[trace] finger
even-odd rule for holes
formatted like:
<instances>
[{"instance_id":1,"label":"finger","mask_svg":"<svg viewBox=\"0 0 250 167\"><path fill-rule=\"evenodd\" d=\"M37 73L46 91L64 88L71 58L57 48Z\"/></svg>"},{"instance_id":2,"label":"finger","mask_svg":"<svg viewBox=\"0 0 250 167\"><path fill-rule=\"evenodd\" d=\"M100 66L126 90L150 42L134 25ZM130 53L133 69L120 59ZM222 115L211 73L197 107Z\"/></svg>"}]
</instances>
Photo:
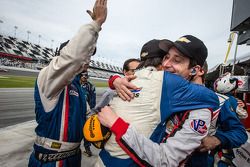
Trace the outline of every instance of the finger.
<instances>
[{"instance_id":1,"label":"finger","mask_svg":"<svg viewBox=\"0 0 250 167\"><path fill-rule=\"evenodd\" d=\"M100 0L96 0L95 3L94 7L98 5L99 5L100 1L99 3Z\"/></svg>"},{"instance_id":2,"label":"finger","mask_svg":"<svg viewBox=\"0 0 250 167\"><path fill-rule=\"evenodd\" d=\"M107 0L104 0L104 6L107 6Z\"/></svg>"},{"instance_id":3,"label":"finger","mask_svg":"<svg viewBox=\"0 0 250 167\"><path fill-rule=\"evenodd\" d=\"M131 98L135 95L131 92L130 88L129 90L127 86L123 86L123 84L120 89L120 92L126 97L124 94L125 94L129 97Z\"/></svg>"},{"instance_id":4,"label":"finger","mask_svg":"<svg viewBox=\"0 0 250 167\"><path fill-rule=\"evenodd\" d=\"M102 1L104 0L96 0L98 1L97 4L98 5L102 5L104 3Z\"/></svg>"},{"instance_id":5,"label":"finger","mask_svg":"<svg viewBox=\"0 0 250 167\"><path fill-rule=\"evenodd\" d=\"M127 101L127 99L122 95L123 94L119 92L118 95L123 101Z\"/></svg>"},{"instance_id":6,"label":"finger","mask_svg":"<svg viewBox=\"0 0 250 167\"><path fill-rule=\"evenodd\" d=\"M137 86L131 83L128 83L127 86L128 88L133 89L139 89Z\"/></svg>"},{"instance_id":7,"label":"finger","mask_svg":"<svg viewBox=\"0 0 250 167\"><path fill-rule=\"evenodd\" d=\"M121 93L123 97L125 97L126 100L129 101L131 100L130 94L129 96L125 91L121 89L120 92ZM130 93L131 93L131 92L130 91Z\"/></svg>"},{"instance_id":8,"label":"finger","mask_svg":"<svg viewBox=\"0 0 250 167\"><path fill-rule=\"evenodd\" d=\"M203 146L202 145L199 149L200 152L204 152L209 151L208 147Z\"/></svg>"},{"instance_id":9,"label":"finger","mask_svg":"<svg viewBox=\"0 0 250 167\"><path fill-rule=\"evenodd\" d=\"M93 18L93 13L89 10L85 11L90 15L91 18Z\"/></svg>"},{"instance_id":10,"label":"finger","mask_svg":"<svg viewBox=\"0 0 250 167\"><path fill-rule=\"evenodd\" d=\"M100 5L104 5L104 0L100 0Z\"/></svg>"},{"instance_id":11,"label":"finger","mask_svg":"<svg viewBox=\"0 0 250 167\"><path fill-rule=\"evenodd\" d=\"M131 98L135 97L134 96L134 94L126 87L122 87L122 91Z\"/></svg>"},{"instance_id":12,"label":"finger","mask_svg":"<svg viewBox=\"0 0 250 167\"><path fill-rule=\"evenodd\" d=\"M204 148L203 148L198 151L203 152L209 151Z\"/></svg>"},{"instance_id":13,"label":"finger","mask_svg":"<svg viewBox=\"0 0 250 167\"><path fill-rule=\"evenodd\" d=\"M127 94L127 95L131 97L132 95L133 97L133 93L129 90L134 89L133 87L134 85L129 83L126 85L121 85L120 90L121 91L122 91Z\"/></svg>"},{"instance_id":14,"label":"finger","mask_svg":"<svg viewBox=\"0 0 250 167\"><path fill-rule=\"evenodd\" d=\"M125 77L129 80L127 81L129 81L133 80L137 77L134 75L130 75L128 76Z\"/></svg>"}]
</instances>

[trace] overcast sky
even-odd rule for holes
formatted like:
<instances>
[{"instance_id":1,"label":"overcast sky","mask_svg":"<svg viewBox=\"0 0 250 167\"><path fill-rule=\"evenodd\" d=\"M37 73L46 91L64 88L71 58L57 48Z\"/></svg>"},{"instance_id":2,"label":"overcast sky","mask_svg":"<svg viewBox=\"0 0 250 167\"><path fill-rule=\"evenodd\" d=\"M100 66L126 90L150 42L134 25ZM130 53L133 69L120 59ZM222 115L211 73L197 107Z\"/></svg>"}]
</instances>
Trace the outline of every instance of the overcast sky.
<instances>
[{"instance_id":1,"label":"overcast sky","mask_svg":"<svg viewBox=\"0 0 250 167\"><path fill-rule=\"evenodd\" d=\"M223 62L227 49L227 40L230 32L230 28L233 0L108 0L108 17L99 36L98 43L97 54L94 59L120 65L128 58L138 58L141 47L144 43L152 39L161 39L166 38L171 40L175 40L182 35L191 34L203 40L208 48L209 55L208 58L209 69L217 64ZM31 42L38 43L38 35L42 36L40 42L42 46L55 47L73 36L81 25L90 22L90 18L85 11L92 8L95 0L0 0L0 20L4 21L0 25L0 30L2 33L14 36L14 26L18 26L16 33L17 38L27 39L27 30L31 31L30 38ZM238 56L242 55L250 51L250 46L240 46L238 49ZM231 50L229 58L233 58L234 50Z\"/></svg>"}]
</instances>

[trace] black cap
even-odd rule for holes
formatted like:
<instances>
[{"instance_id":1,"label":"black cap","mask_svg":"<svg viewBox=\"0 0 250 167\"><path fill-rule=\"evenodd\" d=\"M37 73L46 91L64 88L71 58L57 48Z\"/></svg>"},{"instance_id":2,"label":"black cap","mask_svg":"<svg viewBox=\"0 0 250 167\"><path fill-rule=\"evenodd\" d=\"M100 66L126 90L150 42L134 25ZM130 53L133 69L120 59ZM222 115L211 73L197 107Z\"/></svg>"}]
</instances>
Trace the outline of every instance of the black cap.
<instances>
[{"instance_id":1,"label":"black cap","mask_svg":"<svg viewBox=\"0 0 250 167\"><path fill-rule=\"evenodd\" d=\"M183 55L196 60L198 65L203 66L204 63L207 57L208 53L207 48L203 42L199 39L191 35L186 35L179 38L179 39L174 42L174 45Z\"/></svg>"},{"instance_id":2,"label":"black cap","mask_svg":"<svg viewBox=\"0 0 250 167\"><path fill-rule=\"evenodd\" d=\"M163 58L168 52L169 50L173 45L173 43L171 41L164 39L163 40L153 39L144 44L141 50L140 57L142 61L144 61L149 58L159 57Z\"/></svg>"}]
</instances>

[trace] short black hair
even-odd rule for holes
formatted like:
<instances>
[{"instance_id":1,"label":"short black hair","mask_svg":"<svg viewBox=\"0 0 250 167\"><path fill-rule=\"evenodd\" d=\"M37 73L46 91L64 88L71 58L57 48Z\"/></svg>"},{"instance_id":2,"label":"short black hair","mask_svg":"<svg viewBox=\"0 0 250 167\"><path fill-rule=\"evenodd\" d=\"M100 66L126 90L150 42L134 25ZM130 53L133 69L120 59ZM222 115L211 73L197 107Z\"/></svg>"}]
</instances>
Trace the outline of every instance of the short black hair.
<instances>
[{"instance_id":1,"label":"short black hair","mask_svg":"<svg viewBox=\"0 0 250 167\"><path fill-rule=\"evenodd\" d=\"M136 61L134 62L139 62L140 64L140 60L138 59L132 58L127 60L126 60L123 65L123 72L124 70L127 71L131 70L129 69L129 65L130 63Z\"/></svg>"},{"instance_id":2,"label":"short black hair","mask_svg":"<svg viewBox=\"0 0 250 167\"><path fill-rule=\"evenodd\" d=\"M162 64L163 58L161 57L151 57L153 58L149 58L144 61L140 61L142 62L138 65L137 69L140 69L144 67L152 66L156 68L160 65Z\"/></svg>"}]
</instances>

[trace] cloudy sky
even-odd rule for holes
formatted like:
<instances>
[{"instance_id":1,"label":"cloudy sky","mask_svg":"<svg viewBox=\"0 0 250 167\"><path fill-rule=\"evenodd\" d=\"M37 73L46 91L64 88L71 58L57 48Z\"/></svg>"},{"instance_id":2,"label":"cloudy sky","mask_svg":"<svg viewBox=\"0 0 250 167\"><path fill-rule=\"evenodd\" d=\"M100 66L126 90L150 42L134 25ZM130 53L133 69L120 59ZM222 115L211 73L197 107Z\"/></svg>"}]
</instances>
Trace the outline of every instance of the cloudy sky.
<instances>
[{"instance_id":1,"label":"cloudy sky","mask_svg":"<svg viewBox=\"0 0 250 167\"><path fill-rule=\"evenodd\" d=\"M230 32L230 28L233 0L138 0L108 0L108 17L106 22L103 27L98 42L97 54L94 59L120 65L128 58L138 58L141 47L144 43L154 38L159 39L166 38L171 40L175 40L182 35L191 34L203 40L207 46L209 51L208 62L210 68L224 61L225 56L227 49L227 40ZM95 1L93 0L0 0L0 20L4 23L0 23L0 32L6 34L13 36L15 33L14 26L18 27L16 34L17 38L27 39L27 30L31 32L29 40L37 44L39 40L38 35L41 35L40 44L44 46L55 47L73 36L81 25L90 22L90 18L85 11L91 9ZM242 55L250 51L250 47L242 46L238 46L238 56ZM230 53L229 58L233 58L234 48Z\"/></svg>"}]
</instances>

